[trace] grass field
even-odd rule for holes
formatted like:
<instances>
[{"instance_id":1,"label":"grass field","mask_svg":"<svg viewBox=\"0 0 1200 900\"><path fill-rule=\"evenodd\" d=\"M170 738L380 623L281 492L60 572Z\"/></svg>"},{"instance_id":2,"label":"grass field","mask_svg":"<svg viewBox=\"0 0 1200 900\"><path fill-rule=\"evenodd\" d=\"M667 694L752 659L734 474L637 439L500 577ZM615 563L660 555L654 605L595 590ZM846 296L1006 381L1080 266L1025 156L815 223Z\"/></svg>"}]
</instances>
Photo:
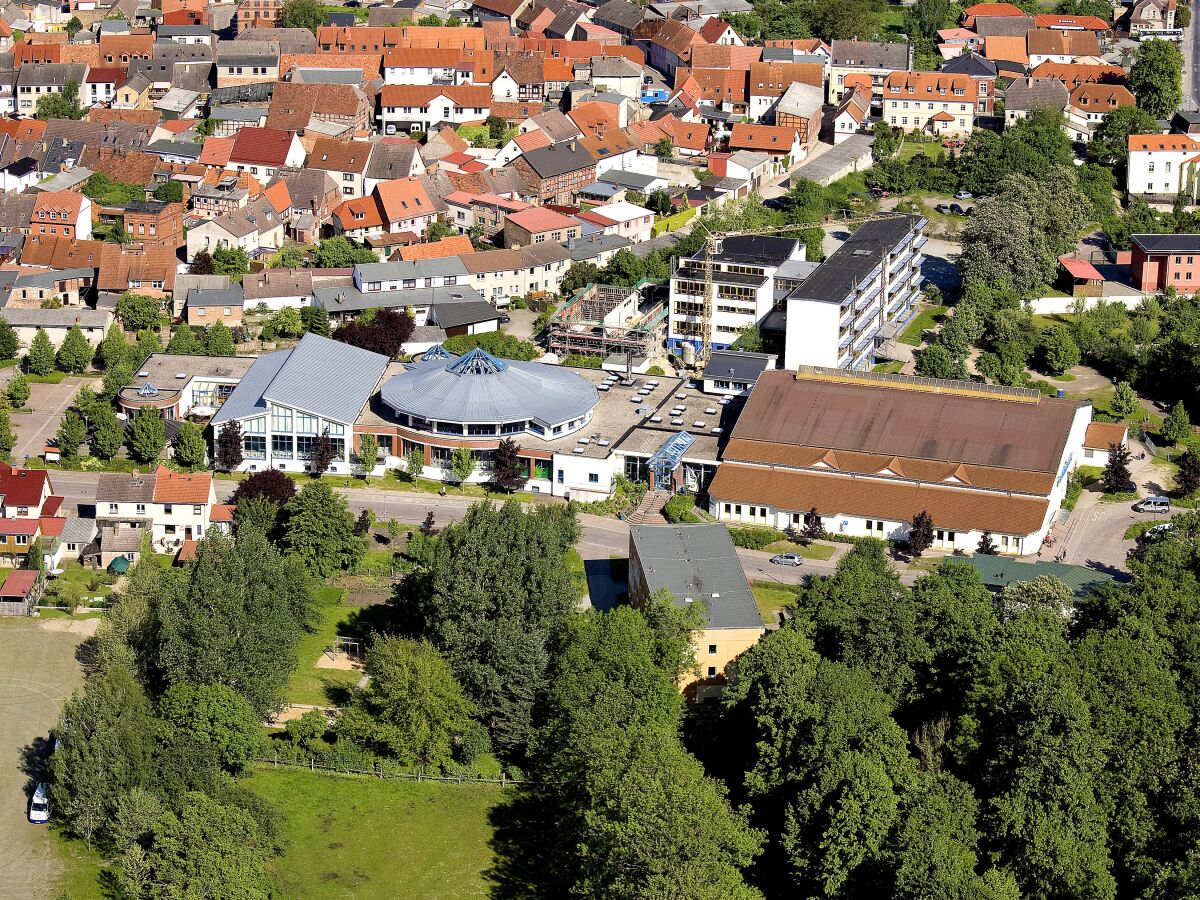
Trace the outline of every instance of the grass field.
<instances>
[{"instance_id":1,"label":"grass field","mask_svg":"<svg viewBox=\"0 0 1200 900\"><path fill-rule=\"evenodd\" d=\"M911 346L920 346L922 342L922 334L925 330L934 328L946 314L948 307L937 305L924 308L911 321L899 337L900 341Z\"/></svg>"},{"instance_id":2,"label":"grass field","mask_svg":"<svg viewBox=\"0 0 1200 900\"><path fill-rule=\"evenodd\" d=\"M872 372L887 374L899 374L903 368L904 363L900 361L886 361L888 362L879 363L874 366Z\"/></svg>"},{"instance_id":3,"label":"grass field","mask_svg":"<svg viewBox=\"0 0 1200 900\"><path fill-rule=\"evenodd\" d=\"M779 620L778 613L783 610L794 606L797 594L797 587L766 581L756 580L751 583L751 588L760 612L765 623L769 625L776 624Z\"/></svg>"},{"instance_id":4,"label":"grass field","mask_svg":"<svg viewBox=\"0 0 1200 900\"><path fill-rule=\"evenodd\" d=\"M338 705L343 701L341 695L361 678L360 672L315 668L315 664L324 651L341 631L343 626L357 611L343 603L344 592L336 588L323 587L317 589L319 625L314 633L304 633L297 649L298 665L289 685L288 702L320 706Z\"/></svg>"},{"instance_id":5,"label":"grass field","mask_svg":"<svg viewBox=\"0 0 1200 900\"><path fill-rule=\"evenodd\" d=\"M807 559L826 560L831 559L835 552L835 548L829 544L801 544L786 540L780 540L768 545L763 549L767 552L776 553L795 553Z\"/></svg>"},{"instance_id":6,"label":"grass field","mask_svg":"<svg viewBox=\"0 0 1200 900\"><path fill-rule=\"evenodd\" d=\"M352 898L366 900L403 897L430 900L487 897L488 891L483 872L491 865L489 810L499 802L504 789L494 785L447 784L315 774L293 770L265 770L243 780L242 784L266 799L282 814L286 850L275 864L279 896L291 898Z\"/></svg>"}]
</instances>

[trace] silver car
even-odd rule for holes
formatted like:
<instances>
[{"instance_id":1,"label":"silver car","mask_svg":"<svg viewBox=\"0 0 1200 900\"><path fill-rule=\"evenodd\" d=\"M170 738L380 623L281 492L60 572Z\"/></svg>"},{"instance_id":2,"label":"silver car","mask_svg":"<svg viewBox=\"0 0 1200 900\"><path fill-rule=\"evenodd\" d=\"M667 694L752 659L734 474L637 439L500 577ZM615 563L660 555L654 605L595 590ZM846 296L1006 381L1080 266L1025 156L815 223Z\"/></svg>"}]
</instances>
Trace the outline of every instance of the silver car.
<instances>
[{"instance_id":1,"label":"silver car","mask_svg":"<svg viewBox=\"0 0 1200 900\"><path fill-rule=\"evenodd\" d=\"M776 565L797 566L802 565L803 559L799 554L789 553L776 555L770 558L769 562Z\"/></svg>"}]
</instances>

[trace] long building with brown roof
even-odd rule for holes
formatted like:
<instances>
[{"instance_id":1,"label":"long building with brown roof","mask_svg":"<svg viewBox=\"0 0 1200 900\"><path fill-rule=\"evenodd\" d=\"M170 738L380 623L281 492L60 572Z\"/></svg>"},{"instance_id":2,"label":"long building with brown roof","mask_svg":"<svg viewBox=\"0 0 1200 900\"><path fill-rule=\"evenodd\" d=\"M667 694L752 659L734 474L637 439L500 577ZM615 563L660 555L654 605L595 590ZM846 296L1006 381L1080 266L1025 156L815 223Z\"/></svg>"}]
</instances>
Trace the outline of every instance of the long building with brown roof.
<instances>
[{"instance_id":1,"label":"long building with brown roof","mask_svg":"<svg viewBox=\"0 0 1200 900\"><path fill-rule=\"evenodd\" d=\"M925 511L932 518L937 549L975 551L983 532L989 532L1002 553L1027 554L1038 550L1065 493L1071 470L1081 462L1084 437L1092 417L1090 404L1041 397L1036 391L803 366L797 371L768 371L759 378L731 436L709 490L711 512L721 520L766 525L783 529L801 527L806 513L815 508L829 533L896 539L905 539L914 517Z\"/></svg>"}]
</instances>

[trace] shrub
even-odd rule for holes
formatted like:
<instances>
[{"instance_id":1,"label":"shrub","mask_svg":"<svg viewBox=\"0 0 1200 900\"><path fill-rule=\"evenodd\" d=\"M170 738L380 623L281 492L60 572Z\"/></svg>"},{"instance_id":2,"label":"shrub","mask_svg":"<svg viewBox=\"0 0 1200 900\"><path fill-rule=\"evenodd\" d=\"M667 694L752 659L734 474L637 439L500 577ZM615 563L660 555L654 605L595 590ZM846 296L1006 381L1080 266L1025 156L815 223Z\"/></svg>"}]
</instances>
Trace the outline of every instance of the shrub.
<instances>
[{"instance_id":1,"label":"shrub","mask_svg":"<svg viewBox=\"0 0 1200 900\"><path fill-rule=\"evenodd\" d=\"M728 528L734 545L745 549L762 550L771 544L785 538L783 533L773 528L762 526L737 526Z\"/></svg>"},{"instance_id":2,"label":"shrub","mask_svg":"<svg viewBox=\"0 0 1200 900\"><path fill-rule=\"evenodd\" d=\"M568 354L562 361L562 365L584 368L597 369L601 368L603 361L603 357L583 354Z\"/></svg>"},{"instance_id":3,"label":"shrub","mask_svg":"<svg viewBox=\"0 0 1200 900\"><path fill-rule=\"evenodd\" d=\"M646 375L656 377L661 376L665 376L665 372L662 367L656 365L648 368Z\"/></svg>"},{"instance_id":4,"label":"shrub","mask_svg":"<svg viewBox=\"0 0 1200 900\"><path fill-rule=\"evenodd\" d=\"M694 511L695 507L695 496L690 494L675 494L667 501L662 512L669 523L676 524L693 524L701 521Z\"/></svg>"}]
</instances>

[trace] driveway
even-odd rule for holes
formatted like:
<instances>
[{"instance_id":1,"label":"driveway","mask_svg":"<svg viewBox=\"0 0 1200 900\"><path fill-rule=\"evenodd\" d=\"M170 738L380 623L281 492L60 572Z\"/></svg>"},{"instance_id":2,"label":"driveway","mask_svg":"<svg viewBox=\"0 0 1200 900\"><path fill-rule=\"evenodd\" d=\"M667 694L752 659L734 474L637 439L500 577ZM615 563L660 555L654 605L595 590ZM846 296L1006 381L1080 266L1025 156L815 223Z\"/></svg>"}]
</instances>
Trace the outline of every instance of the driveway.
<instances>
[{"instance_id":1,"label":"driveway","mask_svg":"<svg viewBox=\"0 0 1200 900\"><path fill-rule=\"evenodd\" d=\"M538 314L529 309L514 309L510 307L505 312L510 318L510 323L499 326L501 331L515 338L528 341L532 339L533 331L533 326Z\"/></svg>"},{"instance_id":2,"label":"driveway","mask_svg":"<svg viewBox=\"0 0 1200 900\"><path fill-rule=\"evenodd\" d=\"M62 415L69 406L73 397L80 387L87 385L98 388L100 384L98 380L67 377L60 384L30 384L31 394L26 406L33 413L12 413L11 418L17 440L12 455L14 462L33 456L39 456L48 439L57 433Z\"/></svg>"},{"instance_id":3,"label":"driveway","mask_svg":"<svg viewBox=\"0 0 1200 900\"><path fill-rule=\"evenodd\" d=\"M0 658L5 662L0 675L0 897L54 897L56 883L63 870L52 833L45 827L30 825L26 817L32 781L26 773L29 754L45 753L49 732L57 720L64 701L83 680L74 653L77 645L98 620L83 621L0 618Z\"/></svg>"}]
</instances>

